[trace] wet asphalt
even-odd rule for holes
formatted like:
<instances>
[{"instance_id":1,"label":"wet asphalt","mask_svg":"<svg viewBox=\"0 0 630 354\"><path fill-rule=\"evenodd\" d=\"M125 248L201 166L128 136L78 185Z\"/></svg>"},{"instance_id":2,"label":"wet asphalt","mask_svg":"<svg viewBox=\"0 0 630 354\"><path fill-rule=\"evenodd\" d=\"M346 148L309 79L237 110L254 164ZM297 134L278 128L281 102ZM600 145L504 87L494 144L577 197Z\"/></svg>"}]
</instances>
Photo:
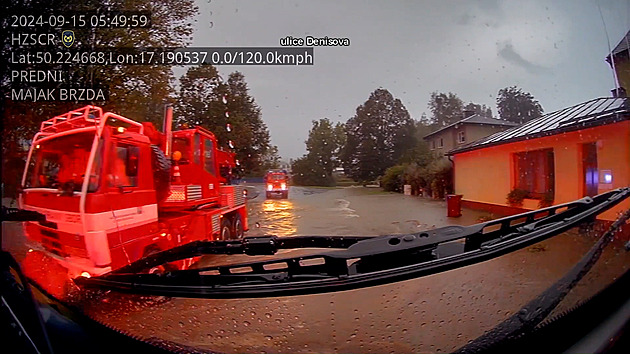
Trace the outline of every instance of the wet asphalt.
<instances>
[{"instance_id":1,"label":"wet asphalt","mask_svg":"<svg viewBox=\"0 0 630 354\"><path fill-rule=\"evenodd\" d=\"M143 338L154 337L197 348L230 353L378 353L450 352L479 336L510 316L556 281L575 264L596 240L598 232L582 233L575 229L532 246L486 262L421 278L368 288L325 294L270 298L222 300L150 297L121 294L113 292L90 294L68 287L72 293L67 299L95 319ZM487 213L464 209L461 218L447 218L445 202L384 192L377 188L351 187L335 189L291 187L289 199L265 199L261 185L251 185L250 196L260 192L257 197L248 201L250 235L274 235L285 237L296 235L379 235L419 232L446 225L471 225ZM630 253L624 250L622 242L612 242L593 269L566 298L552 315L569 308L596 293L630 266ZM10 245L17 253L24 252L19 236L4 237L2 245ZM19 233L19 226L3 224L3 235ZM42 268L37 271L43 280L54 267ZM215 257L202 260L206 265L224 261ZM245 260L248 256L237 256L229 259L232 263ZM282 256L295 255L294 251L284 251Z\"/></svg>"}]
</instances>

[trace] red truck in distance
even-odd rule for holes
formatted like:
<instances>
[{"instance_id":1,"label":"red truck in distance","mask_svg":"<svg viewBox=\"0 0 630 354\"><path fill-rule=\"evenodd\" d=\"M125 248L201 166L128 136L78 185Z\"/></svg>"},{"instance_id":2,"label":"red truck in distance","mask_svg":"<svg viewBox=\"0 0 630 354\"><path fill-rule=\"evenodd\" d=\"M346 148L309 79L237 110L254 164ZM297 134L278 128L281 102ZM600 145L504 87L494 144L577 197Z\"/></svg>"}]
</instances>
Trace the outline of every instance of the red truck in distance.
<instances>
[{"instance_id":1,"label":"red truck in distance","mask_svg":"<svg viewBox=\"0 0 630 354\"><path fill-rule=\"evenodd\" d=\"M266 193L266 198L270 198L274 196L274 195L278 195L282 198L287 199L289 191L289 176L286 170L271 170L264 176L264 181Z\"/></svg>"}]
</instances>

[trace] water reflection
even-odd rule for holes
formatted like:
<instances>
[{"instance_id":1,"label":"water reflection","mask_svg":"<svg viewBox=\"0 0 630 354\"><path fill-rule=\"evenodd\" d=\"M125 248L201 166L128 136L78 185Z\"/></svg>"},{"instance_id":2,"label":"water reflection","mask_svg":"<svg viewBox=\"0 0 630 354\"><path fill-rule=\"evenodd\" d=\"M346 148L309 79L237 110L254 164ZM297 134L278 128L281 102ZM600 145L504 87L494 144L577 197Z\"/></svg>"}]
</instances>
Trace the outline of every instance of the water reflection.
<instances>
[{"instance_id":1,"label":"water reflection","mask_svg":"<svg viewBox=\"0 0 630 354\"><path fill-rule=\"evenodd\" d=\"M266 199L261 205L260 210L255 211L257 218L262 230L266 234L271 234L279 236L289 236L297 233L295 208L294 203L290 200L284 199L280 200L274 199Z\"/></svg>"},{"instance_id":2,"label":"water reflection","mask_svg":"<svg viewBox=\"0 0 630 354\"><path fill-rule=\"evenodd\" d=\"M592 245L595 238L572 232L490 261L451 271L422 278L375 287L326 294L256 299L192 299L174 298L164 303L152 298L151 305L143 308L139 305L147 301L146 297L122 296L113 292L102 297L108 303L106 311L98 302L92 301L81 306L90 315L116 327L144 337L156 336L174 342L224 352L268 352L291 353L331 352L366 353L451 352L499 324L552 284L574 265L584 252ZM592 276L585 278L581 287L574 289L572 299L560 306L566 309L574 300L587 298L625 271L630 264L628 254L622 251L624 245L617 243L606 249Z\"/></svg>"},{"instance_id":3,"label":"water reflection","mask_svg":"<svg viewBox=\"0 0 630 354\"><path fill-rule=\"evenodd\" d=\"M601 232L581 233L575 230L490 261L422 278L376 287L327 294L255 299L193 299L140 296L104 291L80 292L57 263L37 252L30 254L24 248L16 258L21 261L25 273L48 292L75 305L88 315L108 325L145 338L155 337L189 346L223 352L262 352L295 353L328 352L393 353L453 351L492 328L513 314L566 273L591 246ZM252 200L248 206L251 226L260 221L261 229L250 228L249 236L256 232L286 236L301 234L370 234L370 230L401 232L417 231L442 222L472 223L478 216L466 214L458 220L446 220L443 205L394 195L376 194L360 194L361 190L348 189L306 194L296 187L290 200ZM622 240L617 240L605 249L601 259L560 305L555 313L559 313L590 297L630 267L630 252L625 251ZM258 260L245 255L211 255L203 258L197 266L207 266ZM11 244L22 245L24 240L21 235Z\"/></svg>"}]
</instances>

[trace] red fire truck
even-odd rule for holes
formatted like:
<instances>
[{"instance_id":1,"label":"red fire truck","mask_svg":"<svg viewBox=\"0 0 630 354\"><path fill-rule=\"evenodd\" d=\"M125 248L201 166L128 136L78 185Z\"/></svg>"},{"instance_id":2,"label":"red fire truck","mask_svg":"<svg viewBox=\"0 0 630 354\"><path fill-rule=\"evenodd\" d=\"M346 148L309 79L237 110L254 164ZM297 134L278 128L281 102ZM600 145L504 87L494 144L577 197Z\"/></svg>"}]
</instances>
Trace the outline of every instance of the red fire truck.
<instances>
[{"instance_id":1,"label":"red fire truck","mask_svg":"<svg viewBox=\"0 0 630 354\"><path fill-rule=\"evenodd\" d=\"M39 212L47 216L45 221L25 223L25 233L34 246L56 259L69 270L71 276L84 275L99 275L121 267L148 255L196 240L224 240L242 237L247 228L247 215L243 187L229 184L231 171L235 164L234 153L219 149L214 134L201 127L172 131L172 109L166 108L164 132L158 132L151 123L140 123L113 113L105 112L100 107L87 106L44 121L33 139L22 180L19 201L21 208Z\"/></svg>"},{"instance_id":2,"label":"red fire truck","mask_svg":"<svg viewBox=\"0 0 630 354\"><path fill-rule=\"evenodd\" d=\"M289 191L289 178L288 173L284 170L271 170L264 176L264 182L266 186L266 197L271 198L275 194L279 194L282 198L287 199Z\"/></svg>"}]
</instances>

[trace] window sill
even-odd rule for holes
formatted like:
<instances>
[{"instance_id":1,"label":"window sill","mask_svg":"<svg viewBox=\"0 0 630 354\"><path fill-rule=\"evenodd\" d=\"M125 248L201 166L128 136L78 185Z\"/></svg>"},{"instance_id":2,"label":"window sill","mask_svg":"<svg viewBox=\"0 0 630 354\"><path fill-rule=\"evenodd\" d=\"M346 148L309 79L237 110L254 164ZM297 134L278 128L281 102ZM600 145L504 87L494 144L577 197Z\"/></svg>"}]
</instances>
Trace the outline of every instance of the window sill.
<instances>
[{"instance_id":1,"label":"window sill","mask_svg":"<svg viewBox=\"0 0 630 354\"><path fill-rule=\"evenodd\" d=\"M523 208L532 210L537 209L539 209L538 204L539 206L540 199L525 198L523 201Z\"/></svg>"}]
</instances>

